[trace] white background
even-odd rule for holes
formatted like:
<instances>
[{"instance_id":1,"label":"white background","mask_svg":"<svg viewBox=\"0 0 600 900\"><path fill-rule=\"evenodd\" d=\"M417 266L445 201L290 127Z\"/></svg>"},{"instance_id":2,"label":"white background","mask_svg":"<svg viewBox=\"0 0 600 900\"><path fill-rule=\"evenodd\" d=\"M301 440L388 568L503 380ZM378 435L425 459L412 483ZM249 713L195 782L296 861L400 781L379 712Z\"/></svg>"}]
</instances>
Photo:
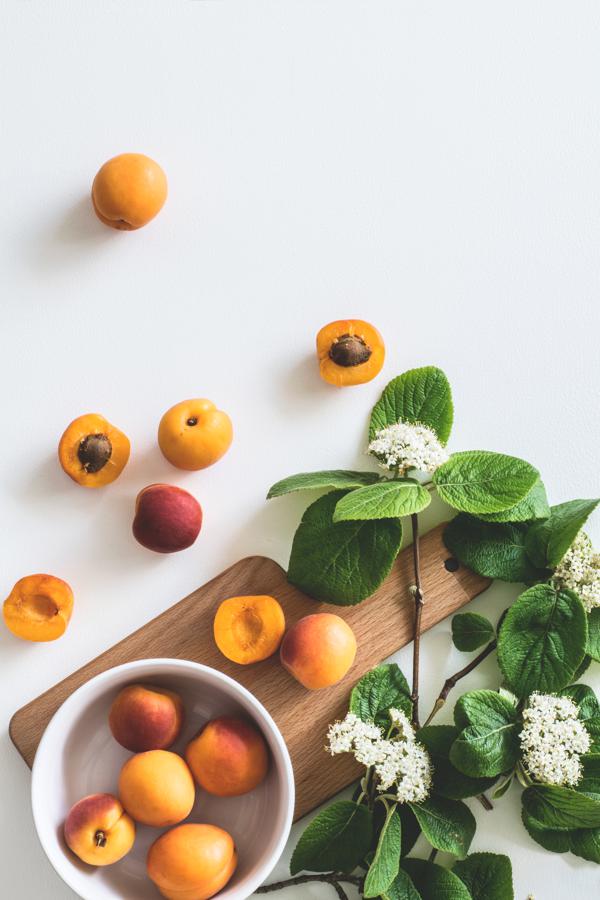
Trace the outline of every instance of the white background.
<instances>
[{"instance_id":1,"label":"white background","mask_svg":"<svg viewBox=\"0 0 600 900\"><path fill-rule=\"evenodd\" d=\"M35 646L0 631L1 698L0 789L2 897L65 900L73 894L56 878L37 843L29 809L29 774L5 733L14 710L245 554L265 554L286 565L292 533L308 497L264 503L269 483L295 470L362 465L368 411L388 379L408 368L433 362L446 370L454 388L456 415L452 449L488 448L524 456L539 466L553 502L598 493L598 294L600 271L600 11L597 2L345 0L231 0L178 3L4 2L1 12L2 158L1 485L2 591L31 571L53 572L72 583L77 603L69 632L59 643ZM517 790L488 814L472 803L479 825L473 847L511 854L517 900L590 896L597 891L599 869L574 857L545 854L523 831ZM93 174L108 157L123 151L143 151L161 162L171 183L168 204L152 225L135 233L115 233L95 220L88 197ZM231 414L236 440L225 460L206 472L189 475L168 467L154 437L163 410L188 396L207 396ZM106 415L132 438L133 458L117 484L96 493L76 487L58 468L55 448L64 426L77 415L94 409ZM129 530L137 490L158 479L193 490L205 509L205 526L194 548L164 559L137 546ZM337 391L318 380L314 358L314 333L331 318L366 317L382 331L389 351L383 374L370 385ZM450 648L448 620L424 638L424 709L465 657ZM496 617L517 592L497 585L471 607ZM497 669L492 661L462 687L497 686ZM331 897L330 888L317 886L287 892L286 899ZM585 679L600 689L599 667ZM599 517L589 530L600 544Z\"/></svg>"}]
</instances>

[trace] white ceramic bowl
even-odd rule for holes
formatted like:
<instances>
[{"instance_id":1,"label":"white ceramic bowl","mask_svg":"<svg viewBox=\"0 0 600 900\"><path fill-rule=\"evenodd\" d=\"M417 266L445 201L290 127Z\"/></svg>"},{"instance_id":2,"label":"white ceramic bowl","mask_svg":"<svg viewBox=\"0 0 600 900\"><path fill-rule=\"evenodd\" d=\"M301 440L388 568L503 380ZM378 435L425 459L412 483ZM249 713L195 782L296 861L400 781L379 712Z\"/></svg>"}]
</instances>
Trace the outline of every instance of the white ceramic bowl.
<instances>
[{"instance_id":1,"label":"white ceramic bowl","mask_svg":"<svg viewBox=\"0 0 600 900\"><path fill-rule=\"evenodd\" d=\"M48 858L59 875L84 900L157 900L160 895L146 874L145 861L148 848L163 830L138 825L135 845L129 855L113 866L93 868L82 863L65 847L63 825L70 806L86 795L98 792L117 793L118 776L123 762L132 755L113 739L108 726L108 711L119 690L127 684L145 682L172 689L181 695L186 709L186 722L181 737L172 749L180 752L205 721L223 714L242 715L255 721L270 747L272 762L266 781L254 791L241 797L222 799L198 790L194 808L188 821L216 824L231 833L239 853L239 865L230 883L218 895L219 900L246 900L268 876L283 851L291 827L294 804L294 778L288 751L278 728L261 703L233 679L213 669L192 662L170 659L152 659L132 662L108 670L86 683L66 700L49 723L38 748L32 771L32 808L37 833Z\"/></svg>"}]
</instances>

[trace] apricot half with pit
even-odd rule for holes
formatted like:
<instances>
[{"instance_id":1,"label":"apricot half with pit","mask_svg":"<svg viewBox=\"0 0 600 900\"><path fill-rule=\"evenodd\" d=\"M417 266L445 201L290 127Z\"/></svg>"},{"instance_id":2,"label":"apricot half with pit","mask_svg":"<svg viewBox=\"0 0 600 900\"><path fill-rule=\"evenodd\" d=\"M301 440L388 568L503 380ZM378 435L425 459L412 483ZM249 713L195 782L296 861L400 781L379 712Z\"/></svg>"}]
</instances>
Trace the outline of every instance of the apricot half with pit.
<instances>
[{"instance_id":1,"label":"apricot half with pit","mask_svg":"<svg viewBox=\"0 0 600 900\"><path fill-rule=\"evenodd\" d=\"M158 443L163 454L170 463L178 468L191 471L203 469L216 463L229 449L233 438L233 428L229 416L207 399L194 399L181 402L170 408L162 417L158 432Z\"/></svg>"},{"instance_id":2,"label":"apricot half with pit","mask_svg":"<svg viewBox=\"0 0 600 900\"><path fill-rule=\"evenodd\" d=\"M117 798L107 793L99 793L85 797L73 806L68 815L64 827L64 834L67 845L83 862L95 866L106 866L116 863L126 855L132 847L135 839L135 824L125 811Z\"/></svg>"},{"instance_id":3,"label":"apricot half with pit","mask_svg":"<svg viewBox=\"0 0 600 900\"><path fill-rule=\"evenodd\" d=\"M100 414L93 413L80 416L71 422L61 437L58 450L59 461L66 474L81 486L96 488L109 484L119 476L128 462L130 453L130 443L126 435L110 423Z\"/></svg>"},{"instance_id":4,"label":"apricot half with pit","mask_svg":"<svg viewBox=\"0 0 600 900\"><path fill-rule=\"evenodd\" d=\"M104 224L119 230L135 230L148 224L158 213L164 205L167 195L167 181L164 171L156 162L144 154L134 153L123 153L112 158L103 165L95 176L92 187L92 203L97 216Z\"/></svg>"},{"instance_id":5,"label":"apricot half with pit","mask_svg":"<svg viewBox=\"0 0 600 900\"><path fill-rule=\"evenodd\" d=\"M23 639L36 642L45 642L55 640L63 635L71 618L74 601L73 593L69 585L61 579L47 574L35 574L20 579L15 585L4 603L3 612L5 623L12 633Z\"/></svg>"},{"instance_id":6,"label":"apricot half with pit","mask_svg":"<svg viewBox=\"0 0 600 900\"><path fill-rule=\"evenodd\" d=\"M147 873L162 895L169 900L208 900L224 888L234 874L237 864L237 854L232 837L225 831L217 826L205 824L184 824L170 830L158 838L151 846L147 858Z\"/></svg>"},{"instance_id":7,"label":"apricot half with pit","mask_svg":"<svg viewBox=\"0 0 600 900\"><path fill-rule=\"evenodd\" d=\"M320 375L326 382L338 387L361 384L371 381L382 369L385 357L385 347L382 337L376 328L363 320L350 319L331 322L320 330L316 338Z\"/></svg>"},{"instance_id":8,"label":"apricot half with pit","mask_svg":"<svg viewBox=\"0 0 600 900\"><path fill-rule=\"evenodd\" d=\"M264 738L259 730L249 722L235 717L223 716L208 722L201 731L188 745L185 752L186 760L198 785L211 794L221 797L229 797L240 796L253 790L260 785L267 775L269 764L269 752Z\"/></svg>"}]
</instances>

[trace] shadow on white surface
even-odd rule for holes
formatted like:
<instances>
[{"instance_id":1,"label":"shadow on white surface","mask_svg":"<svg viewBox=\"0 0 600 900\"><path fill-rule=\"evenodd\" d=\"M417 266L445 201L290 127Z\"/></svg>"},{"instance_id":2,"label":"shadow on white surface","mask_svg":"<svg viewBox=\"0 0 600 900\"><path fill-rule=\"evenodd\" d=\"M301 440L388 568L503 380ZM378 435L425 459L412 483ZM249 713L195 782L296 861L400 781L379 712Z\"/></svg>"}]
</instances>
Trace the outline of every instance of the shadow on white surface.
<instances>
[{"instance_id":1,"label":"shadow on white surface","mask_svg":"<svg viewBox=\"0 0 600 900\"><path fill-rule=\"evenodd\" d=\"M79 262L82 254L88 254L106 247L119 236L119 232L102 224L94 213L90 198L87 194L60 213L54 221L45 220L41 229L34 234L29 245L30 256L28 263L43 273L69 266L74 262Z\"/></svg>"}]
</instances>

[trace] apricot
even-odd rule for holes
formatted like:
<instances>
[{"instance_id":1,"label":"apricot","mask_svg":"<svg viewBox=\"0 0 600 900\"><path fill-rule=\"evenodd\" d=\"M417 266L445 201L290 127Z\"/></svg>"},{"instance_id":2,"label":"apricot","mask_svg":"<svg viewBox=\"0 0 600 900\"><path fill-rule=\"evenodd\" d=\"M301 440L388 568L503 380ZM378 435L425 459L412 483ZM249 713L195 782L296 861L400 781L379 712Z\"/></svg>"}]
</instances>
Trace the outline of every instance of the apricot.
<instances>
[{"instance_id":1,"label":"apricot","mask_svg":"<svg viewBox=\"0 0 600 900\"><path fill-rule=\"evenodd\" d=\"M321 689L337 683L345 676L353 664L357 648L355 636L349 625L338 615L327 613L317 613L305 617L298 621L286 634L281 645L280 656L282 664L303 686L311 690Z\"/></svg>"},{"instance_id":2,"label":"apricot","mask_svg":"<svg viewBox=\"0 0 600 900\"><path fill-rule=\"evenodd\" d=\"M167 181L164 171L154 160L142 154L134 153L124 153L110 159L100 169L94 179L92 187L92 203L97 216L104 224L119 230L135 230L145 225L155 217L164 205L167 195Z\"/></svg>"},{"instance_id":3,"label":"apricot","mask_svg":"<svg viewBox=\"0 0 600 900\"><path fill-rule=\"evenodd\" d=\"M164 750L151 750L131 757L122 768L119 779L119 796L125 810L134 820L142 824L158 827L164 827L179 823L188 816L192 809L195 798L195 788L191 772L183 759L175 753Z\"/></svg>"},{"instance_id":4,"label":"apricot","mask_svg":"<svg viewBox=\"0 0 600 900\"><path fill-rule=\"evenodd\" d=\"M285 617L279 602L272 596L261 595L234 597L224 600L220 605L215 616L213 627L215 641L219 649L229 660L244 665L264 660L271 656L278 650L285 631Z\"/></svg>"},{"instance_id":5,"label":"apricot","mask_svg":"<svg viewBox=\"0 0 600 900\"><path fill-rule=\"evenodd\" d=\"M178 468L191 471L203 469L216 463L227 451L232 443L233 431L231 420L226 413L218 409L211 401L204 399L194 399L181 402L170 408L163 416L160 422L158 432L158 443L163 454L170 463Z\"/></svg>"},{"instance_id":6,"label":"apricot","mask_svg":"<svg viewBox=\"0 0 600 900\"><path fill-rule=\"evenodd\" d=\"M190 493L173 485L161 484L153 484L143 489L137 496L133 526L133 533L138 542L148 549L162 553L176 552L190 547L195 541L200 531L202 523L202 510L200 504Z\"/></svg>"},{"instance_id":7,"label":"apricot","mask_svg":"<svg viewBox=\"0 0 600 900\"><path fill-rule=\"evenodd\" d=\"M15 585L4 603L3 612L5 623L12 633L23 639L36 642L43 642L55 640L63 635L69 623L72 613L74 601L73 593L69 585L61 579L48 574L35 574L20 579Z\"/></svg>"},{"instance_id":8,"label":"apricot","mask_svg":"<svg viewBox=\"0 0 600 900\"><path fill-rule=\"evenodd\" d=\"M66 474L81 486L96 488L112 483L122 472L128 461L130 453L130 443L125 434L111 424L100 414L92 413L79 416L67 427L60 440L58 451L59 461Z\"/></svg>"},{"instance_id":9,"label":"apricot","mask_svg":"<svg viewBox=\"0 0 600 900\"><path fill-rule=\"evenodd\" d=\"M265 741L260 731L246 720L224 716L208 722L201 731L188 745L185 752L185 757L195 779L199 786L211 794L221 797L230 797L239 796L255 789L266 777L269 765L269 752Z\"/></svg>"},{"instance_id":10,"label":"apricot","mask_svg":"<svg viewBox=\"0 0 600 900\"><path fill-rule=\"evenodd\" d=\"M320 373L323 379L334 386L356 385L371 381L382 369L385 357L385 348L383 340L376 328L363 320L339 320L328 324L319 331L316 341Z\"/></svg>"},{"instance_id":11,"label":"apricot","mask_svg":"<svg viewBox=\"0 0 600 900\"><path fill-rule=\"evenodd\" d=\"M123 747L134 752L140 752L157 749L166 749L174 743L180 734L184 719L184 708L181 698L174 692L150 685L134 684L123 689L114 700L109 713L109 726L114 737Z\"/></svg>"},{"instance_id":12,"label":"apricot","mask_svg":"<svg viewBox=\"0 0 600 900\"><path fill-rule=\"evenodd\" d=\"M64 825L64 837L69 848L85 863L95 866L106 866L115 863L124 857L132 848L135 838L135 824L125 811L117 798L107 793L97 793L83 798L71 808Z\"/></svg>"},{"instance_id":13,"label":"apricot","mask_svg":"<svg viewBox=\"0 0 600 900\"><path fill-rule=\"evenodd\" d=\"M170 830L158 838L151 846L147 858L147 869L149 877L166 900L207 900L219 892L230 880L236 868L238 859L233 839L227 832L217 826L205 824L184 824Z\"/></svg>"}]
</instances>

